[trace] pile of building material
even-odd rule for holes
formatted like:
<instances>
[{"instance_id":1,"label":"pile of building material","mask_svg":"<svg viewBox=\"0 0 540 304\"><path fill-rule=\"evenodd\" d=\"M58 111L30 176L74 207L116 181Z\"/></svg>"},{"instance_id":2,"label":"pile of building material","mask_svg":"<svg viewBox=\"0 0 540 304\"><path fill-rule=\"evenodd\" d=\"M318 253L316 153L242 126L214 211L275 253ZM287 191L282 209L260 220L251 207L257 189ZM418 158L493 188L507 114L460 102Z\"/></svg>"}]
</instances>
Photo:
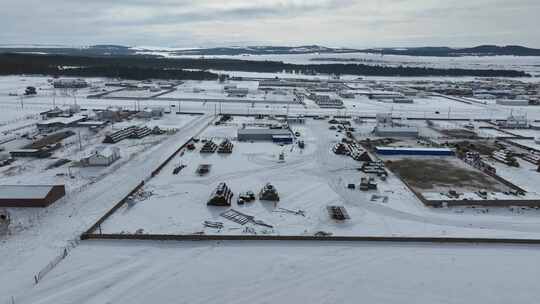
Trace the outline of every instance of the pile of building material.
<instances>
[{"instance_id":1,"label":"pile of building material","mask_svg":"<svg viewBox=\"0 0 540 304\"><path fill-rule=\"evenodd\" d=\"M309 95L309 99L313 100L320 108L329 108L340 109L345 108L343 101L339 99L335 98L331 98L331 96L327 95L322 95L313 93Z\"/></svg>"},{"instance_id":2,"label":"pile of building material","mask_svg":"<svg viewBox=\"0 0 540 304\"><path fill-rule=\"evenodd\" d=\"M522 158L527 161L531 163L536 165L540 165L540 154L536 154L532 152L530 152L522 155ZM1 160L0 162L1 163ZM1 164L0 165L1 167Z\"/></svg>"},{"instance_id":3,"label":"pile of building material","mask_svg":"<svg viewBox=\"0 0 540 304\"><path fill-rule=\"evenodd\" d=\"M196 173L200 176L202 176L208 174L210 172L211 166L210 164L203 164L199 165L196 171Z\"/></svg>"},{"instance_id":4,"label":"pile of building material","mask_svg":"<svg viewBox=\"0 0 540 304\"><path fill-rule=\"evenodd\" d=\"M237 200L237 202L240 206L241 205L245 203L251 202L255 201L256 198L254 193L251 191L246 191L248 192L240 193Z\"/></svg>"},{"instance_id":5,"label":"pile of building material","mask_svg":"<svg viewBox=\"0 0 540 304\"><path fill-rule=\"evenodd\" d=\"M218 121L215 122L215 125L220 125L232 120L234 118L231 115L227 114L223 114Z\"/></svg>"},{"instance_id":6,"label":"pile of building material","mask_svg":"<svg viewBox=\"0 0 540 304\"><path fill-rule=\"evenodd\" d=\"M173 174L176 175L180 173L183 169L187 167L186 165L182 164L178 165L173 169Z\"/></svg>"},{"instance_id":7,"label":"pile of building material","mask_svg":"<svg viewBox=\"0 0 540 304\"><path fill-rule=\"evenodd\" d=\"M231 209L219 215L225 218L241 225L246 225L244 224L250 223L270 228L274 227L260 220L256 220L254 216L248 215L240 212L233 209ZM256 234L254 230L250 231L254 234Z\"/></svg>"},{"instance_id":8,"label":"pile of building material","mask_svg":"<svg viewBox=\"0 0 540 304\"><path fill-rule=\"evenodd\" d=\"M462 159L464 162L485 173L492 175L496 174L496 169L490 165L483 161L479 153L477 152L466 152Z\"/></svg>"},{"instance_id":9,"label":"pile of building material","mask_svg":"<svg viewBox=\"0 0 540 304\"><path fill-rule=\"evenodd\" d=\"M280 199L279 195L275 187L269 183L267 183L261 190L259 194L259 199L263 201L279 201Z\"/></svg>"},{"instance_id":10,"label":"pile of building material","mask_svg":"<svg viewBox=\"0 0 540 304\"><path fill-rule=\"evenodd\" d=\"M232 153L234 145L233 144L230 140L226 139L225 140L221 142L218 148L218 153L224 153L228 154Z\"/></svg>"},{"instance_id":11,"label":"pile of building material","mask_svg":"<svg viewBox=\"0 0 540 304\"><path fill-rule=\"evenodd\" d=\"M384 177L388 176L388 172L386 170L383 162L381 161L369 161L364 163L360 169L360 171L361 171L368 174L375 174L380 177Z\"/></svg>"},{"instance_id":12,"label":"pile of building material","mask_svg":"<svg viewBox=\"0 0 540 304\"><path fill-rule=\"evenodd\" d=\"M361 178L360 189L362 191L377 190L377 183L375 183L375 181L373 177L365 178L367 177L363 177Z\"/></svg>"},{"instance_id":13,"label":"pile of building material","mask_svg":"<svg viewBox=\"0 0 540 304\"><path fill-rule=\"evenodd\" d=\"M349 219L350 219L350 216L349 216L347 211L346 211L345 207L341 206L327 206L327 210L330 217L335 220L342 221Z\"/></svg>"},{"instance_id":14,"label":"pile of building material","mask_svg":"<svg viewBox=\"0 0 540 304\"><path fill-rule=\"evenodd\" d=\"M131 137L131 138L140 139L145 137L151 134L152 132L152 130L146 126L138 128L134 128L133 133L133 134Z\"/></svg>"},{"instance_id":15,"label":"pile of building material","mask_svg":"<svg viewBox=\"0 0 540 304\"><path fill-rule=\"evenodd\" d=\"M491 154L492 158L500 162L512 167L518 167L520 166L512 151L506 150L497 150L499 151L495 151Z\"/></svg>"},{"instance_id":16,"label":"pile of building material","mask_svg":"<svg viewBox=\"0 0 540 304\"><path fill-rule=\"evenodd\" d=\"M203 225L206 227L210 228L221 229L225 226L223 224L222 222L204 221Z\"/></svg>"},{"instance_id":17,"label":"pile of building material","mask_svg":"<svg viewBox=\"0 0 540 304\"><path fill-rule=\"evenodd\" d=\"M116 143L128 138L139 139L143 138L151 134L152 130L144 125L144 127L130 126L130 127L122 129L113 133L106 135L105 139L104 139L103 143L107 143L111 144Z\"/></svg>"},{"instance_id":18,"label":"pile of building material","mask_svg":"<svg viewBox=\"0 0 540 304\"><path fill-rule=\"evenodd\" d=\"M207 140L209 141L206 141L200 151L200 153L213 153L217 150L218 146L218 145L213 142L212 140Z\"/></svg>"},{"instance_id":19,"label":"pile of building material","mask_svg":"<svg viewBox=\"0 0 540 304\"><path fill-rule=\"evenodd\" d=\"M231 200L234 194L226 184L227 183L220 183L211 195L209 201L208 199L207 205L218 206L230 206L231 204Z\"/></svg>"},{"instance_id":20,"label":"pile of building material","mask_svg":"<svg viewBox=\"0 0 540 304\"><path fill-rule=\"evenodd\" d=\"M352 158L357 161L371 161L371 159L369 155L366 150L361 147L356 143L355 142L351 142L348 144L349 156Z\"/></svg>"},{"instance_id":21,"label":"pile of building material","mask_svg":"<svg viewBox=\"0 0 540 304\"><path fill-rule=\"evenodd\" d=\"M220 214L220 215L225 218L238 224L243 225L253 220L254 218L253 216L242 213L233 209L231 209L224 212Z\"/></svg>"},{"instance_id":22,"label":"pile of building material","mask_svg":"<svg viewBox=\"0 0 540 304\"><path fill-rule=\"evenodd\" d=\"M343 143L338 143L333 146L332 150L335 154L342 155L349 155L349 151L350 152L347 145Z\"/></svg>"},{"instance_id":23,"label":"pile of building material","mask_svg":"<svg viewBox=\"0 0 540 304\"><path fill-rule=\"evenodd\" d=\"M278 210L274 210L273 212L284 213L296 215L304 217L306 216L306 212L303 210L292 210L284 208L278 208Z\"/></svg>"},{"instance_id":24,"label":"pile of building material","mask_svg":"<svg viewBox=\"0 0 540 304\"><path fill-rule=\"evenodd\" d=\"M384 196L374 194L373 196L372 194L370 201L375 202L376 202L382 199L382 203L387 203L389 199L389 197L385 195L382 195Z\"/></svg>"}]
</instances>

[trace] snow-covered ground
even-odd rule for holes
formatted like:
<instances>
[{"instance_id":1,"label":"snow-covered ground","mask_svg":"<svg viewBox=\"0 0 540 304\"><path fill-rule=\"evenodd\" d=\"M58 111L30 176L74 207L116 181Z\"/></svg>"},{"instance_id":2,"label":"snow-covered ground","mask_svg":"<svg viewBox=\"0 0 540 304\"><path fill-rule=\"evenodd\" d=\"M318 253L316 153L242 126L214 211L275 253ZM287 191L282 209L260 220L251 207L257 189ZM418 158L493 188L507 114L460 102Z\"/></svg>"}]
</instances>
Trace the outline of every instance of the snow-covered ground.
<instances>
[{"instance_id":1,"label":"snow-covered ground","mask_svg":"<svg viewBox=\"0 0 540 304\"><path fill-rule=\"evenodd\" d=\"M15 298L15 303L50 304L86 303L90 304L113 303L139 304L146 303L335 303L395 303L412 302L420 304L443 303L451 304L472 303L534 303L538 298L537 278L540 271L540 252L537 247L506 246L458 245L379 244L268 242L243 243L239 242L179 243L147 242L104 242L90 241L82 244L41 283Z\"/></svg>"},{"instance_id":2,"label":"snow-covered ground","mask_svg":"<svg viewBox=\"0 0 540 304\"><path fill-rule=\"evenodd\" d=\"M521 69L529 72L536 73L540 72L540 57L529 56L525 57L511 56L475 56L453 57L424 57L418 56L386 55L363 53L322 54L316 53L310 54L295 54L273 55L252 55L246 56L242 55L234 56L223 55L209 56L205 56L205 58L217 58L236 59L258 61L281 61L286 63L299 64L328 64L343 63L372 65L424 67L441 68L487 69ZM162 52L161 55L173 58L200 58L200 55L173 55L169 53ZM323 60L331 57L332 60Z\"/></svg>"},{"instance_id":3,"label":"snow-covered ground","mask_svg":"<svg viewBox=\"0 0 540 304\"><path fill-rule=\"evenodd\" d=\"M319 231L323 231L342 236L360 235L404 236L517 237L540 237L540 225L536 219L540 212L532 209L523 212L523 216L516 216L514 210L501 208L481 217L458 213L451 209L442 212L425 207L396 176L392 175L385 181L377 180L379 190L368 192L346 189L349 183L358 184L362 174L356 170L362 165L349 157L336 155L331 151L332 145L341 140L342 134L328 130L329 124L325 121L308 120L306 125L292 127L299 132L306 145L306 150L300 150L296 145L283 147L267 142L233 142L235 146L232 155L202 155L197 151L187 151L163 170L161 174L145 185L144 190L152 195L120 209L101 226L102 233L186 234L198 233L213 234L231 234L312 235ZM220 182L226 182L235 194L232 208L273 226L273 228L250 224L240 225L219 216L230 208L206 206L210 194ZM236 199L238 193L250 190L256 193L268 182L273 183L280 195L280 203L257 201L237 206ZM246 122L248 118L235 118L226 126L211 126L201 134L201 138L212 138L219 144L223 138L234 138L239 125ZM352 219L341 223L330 220L326 208L330 205L344 206ZM203 177L198 176L195 171L199 164L212 164L210 174ZM206 228L203 221L223 222L223 229ZM280 208L305 211L305 217L282 212ZM181 164L188 165L177 175L172 174L173 168ZM285 152L285 163L279 163L278 157L281 152ZM531 172L526 178L534 177L535 172ZM529 195L537 199L538 195L533 192ZM467 166L455 158L455 163Z\"/></svg>"},{"instance_id":4,"label":"snow-covered ground","mask_svg":"<svg viewBox=\"0 0 540 304\"><path fill-rule=\"evenodd\" d=\"M0 240L0 303L44 303L120 303L173 302L196 303L295 302L302 300L319 303L346 303L356 299L369 302L397 303L406 298L418 303L461 303L465 302L532 303L539 295L534 281L539 270L537 247L502 246L398 245L394 244L258 243L168 243L84 242L38 284L34 285L34 275L61 253L70 241L76 239L189 138L205 130L202 137L234 137L241 118L235 117L232 125L206 128L219 111L241 114L307 114L372 116L387 111L398 117L434 118L504 119L513 111L526 111L529 119L540 119L540 107L506 107L494 105L469 105L441 97L418 98L413 105L393 105L370 100L361 96L345 101L347 109L335 110L295 105L283 105L198 102L144 101L84 98L103 89L105 79L88 79L94 87L70 92L52 91L46 77L0 76L0 132L5 136L26 132L40 119L37 114L53 107L77 104L84 108L95 109L117 106L133 109L137 106L178 106L181 111L207 113L201 116L166 115L164 119L147 123L180 130L175 134L156 141L149 137L138 145L130 141L120 144L132 150L129 159L96 174L81 175L70 183L81 191L71 191L66 198L45 209L29 211L13 210L16 229ZM358 163L347 157L334 155L329 149L341 137L328 129L328 122L309 119L306 126L297 127L306 143L306 150L286 150L286 163L278 163L277 156L284 148L268 143L236 143L233 155L202 156L197 152L188 152L177 158L147 185L156 194L128 210L121 209L103 225L103 229L114 232L131 231L143 228L145 232L234 233L238 227L219 216L219 212L204 206L209 194L221 180L227 182L235 193L248 190L258 191L265 182L272 182L283 196L279 206L306 210L306 217L274 212L274 208L258 201L237 209L275 226L273 232L264 227L256 227L256 233L291 234L311 234L322 229L338 235L396 235L540 238L540 211L520 208L478 208L430 209L421 204L400 180L392 175L379 185L378 195L389 197L387 202L371 199L373 194L345 189L349 182L359 183ZM538 174L531 165L521 162L522 168L498 168L501 175L533 192L538 192ZM3 176L0 183L61 177L41 171L46 161L31 161L32 167L20 176ZM352 219L342 224L330 221L324 207L331 203L346 206ZM199 84L189 82L174 93L181 98L198 86L218 87L217 81ZM213 163L211 174L201 179L193 173L197 165L204 162ZM202 227L203 220L223 221L226 226L221 232ZM20 98L9 93L21 94L26 86L38 86L38 96ZM80 157L76 142L59 153L61 157ZM367 134L373 129L374 121L356 126L359 134ZM172 168L181 162L188 165L177 177L171 174ZM88 137L89 148L98 144L98 140ZM437 121L442 126L459 124L446 121ZM85 176L95 177L84 188ZM388 81L404 78L373 78Z\"/></svg>"}]
</instances>

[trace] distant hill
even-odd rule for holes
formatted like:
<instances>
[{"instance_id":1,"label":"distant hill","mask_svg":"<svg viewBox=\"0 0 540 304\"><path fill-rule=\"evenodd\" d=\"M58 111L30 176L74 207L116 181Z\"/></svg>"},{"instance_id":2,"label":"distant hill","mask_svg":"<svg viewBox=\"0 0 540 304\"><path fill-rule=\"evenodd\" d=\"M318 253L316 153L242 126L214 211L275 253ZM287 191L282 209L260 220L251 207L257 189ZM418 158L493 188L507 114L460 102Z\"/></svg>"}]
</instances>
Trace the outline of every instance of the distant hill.
<instances>
[{"instance_id":1,"label":"distant hill","mask_svg":"<svg viewBox=\"0 0 540 304\"><path fill-rule=\"evenodd\" d=\"M307 45L305 46L288 47L286 46L258 46L236 47L220 47L216 48L194 49L181 50L172 52L176 55L199 55L203 56L220 55L238 56L239 55L270 55L293 54L327 53L345 53L358 52L358 49L338 48L332 48L315 45Z\"/></svg>"},{"instance_id":2,"label":"distant hill","mask_svg":"<svg viewBox=\"0 0 540 304\"><path fill-rule=\"evenodd\" d=\"M390 55L445 57L474 56L498 56L502 55L523 56L540 56L540 49L536 49L513 45L507 46L485 45L469 48L429 47L399 48L372 48L368 49L334 48L316 45L292 46L259 46L202 48L184 49L163 49L155 48L151 49L139 48L117 45L97 45L85 47L37 46L20 47L0 46L0 53L29 53L59 55L103 57L140 55L148 52L148 57L158 57L162 54L167 55L217 56L283 55L292 54L311 54L315 53L324 54L353 53L357 52L364 53L372 53Z\"/></svg>"},{"instance_id":3,"label":"distant hill","mask_svg":"<svg viewBox=\"0 0 540 304\"><path fill-rule=\"evenodd\" d=\"M60 55L83 56L122 56L135 55L136 51L129 47L117 45L96 45L92 46L75 48L77 47L64 47L60 46L56 47L40 46L18 47L4 47L0 46L0 53L34 53L39 54Z\"/></svg>"},{"instance_id":4,"label":"distant hill","mask_svg":"<svg viewBox=\"0 0 540 304\"><path fill-rule=\"evenodd\" d=\"M482 45L480 46L469 48L429 47L405 48L394 48L368 49L360 50L360 52L369 53L375 53L389 55L425 56L438 57L449 57L472 56L500 56L504 55L519 56L540 56L540 49L536 49L519 46L511 46Z\"/></svg>"}]
</instances>

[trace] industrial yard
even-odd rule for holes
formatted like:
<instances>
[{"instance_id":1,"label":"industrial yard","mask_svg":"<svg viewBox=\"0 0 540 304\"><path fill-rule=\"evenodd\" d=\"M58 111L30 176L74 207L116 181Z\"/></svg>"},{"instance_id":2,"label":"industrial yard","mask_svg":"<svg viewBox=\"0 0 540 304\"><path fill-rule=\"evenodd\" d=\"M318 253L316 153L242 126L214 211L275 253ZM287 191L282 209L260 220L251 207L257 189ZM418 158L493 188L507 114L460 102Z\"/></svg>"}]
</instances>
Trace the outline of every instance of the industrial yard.
<instances>
[{"instance_id":1,"label":"industrial yard","mask_svg":"<svg viewBox=\"0 0 540 304\"><path fill-rule=\"evenodd\" d=\"M0 115L0 190L0 211L5 254L19 260L10 251L15 239L35 240L32 232L39 227L45 242L52 244L41 251L53 259L61 250L63 259L79 252L78 245L105 253L109 248L96 248L90 240L150 241L155 240L308 240L312 241L349 240L435 241L464 239L477 242L527 241L540 239L540 190L537 185L539 164L540 108L536 103L538 90L534 83L509 81L509 90L493 92L507 98L529 94L529 104L500 104L484 95L489 86L502 85L500 81L487 79L434 81L340 78L266 78L241 74L214 81L122 81L98 78L53 80L42 77L1 77L0 102L6 108ZM12 270L22 280L29 274L38 285L58 277L56 264L39 258L20 271ZM6 283L14 293L17 286ZM477 87L483 95L474 94Z\"/></svg>"},{"instance_id":2,"label":"industrial yard","mask_svg":"<svg viewBox=\"0 0 540 304\"><path fill-rule=\"evenodd\" d=\"M373 304L533 304L539 302L540 246L540 37L538 0L426 1L370 0L151 0L120 1L2 0L0 47L0 304L297 304Z\"/></svg>"}]
</instances>

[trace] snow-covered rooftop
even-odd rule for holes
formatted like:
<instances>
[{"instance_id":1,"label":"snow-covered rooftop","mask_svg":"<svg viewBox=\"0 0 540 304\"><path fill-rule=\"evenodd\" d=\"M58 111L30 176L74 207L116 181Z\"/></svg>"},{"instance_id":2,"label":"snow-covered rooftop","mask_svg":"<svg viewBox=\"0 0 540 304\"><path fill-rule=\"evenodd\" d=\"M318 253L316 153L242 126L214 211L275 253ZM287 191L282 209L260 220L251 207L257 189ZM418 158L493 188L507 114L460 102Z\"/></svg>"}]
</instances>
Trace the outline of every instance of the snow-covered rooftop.
<instances>
[{"instance_id":1,"label":"snow-covered rooftop","mask_svg":"<svg viewBox=\"0 0 540 304\"><path fill-rule=\"evenodd\" d=\"M54 186L50 185L0 185L0 199L41 199L45 198Z\"/></svg>"}]
</instances>

